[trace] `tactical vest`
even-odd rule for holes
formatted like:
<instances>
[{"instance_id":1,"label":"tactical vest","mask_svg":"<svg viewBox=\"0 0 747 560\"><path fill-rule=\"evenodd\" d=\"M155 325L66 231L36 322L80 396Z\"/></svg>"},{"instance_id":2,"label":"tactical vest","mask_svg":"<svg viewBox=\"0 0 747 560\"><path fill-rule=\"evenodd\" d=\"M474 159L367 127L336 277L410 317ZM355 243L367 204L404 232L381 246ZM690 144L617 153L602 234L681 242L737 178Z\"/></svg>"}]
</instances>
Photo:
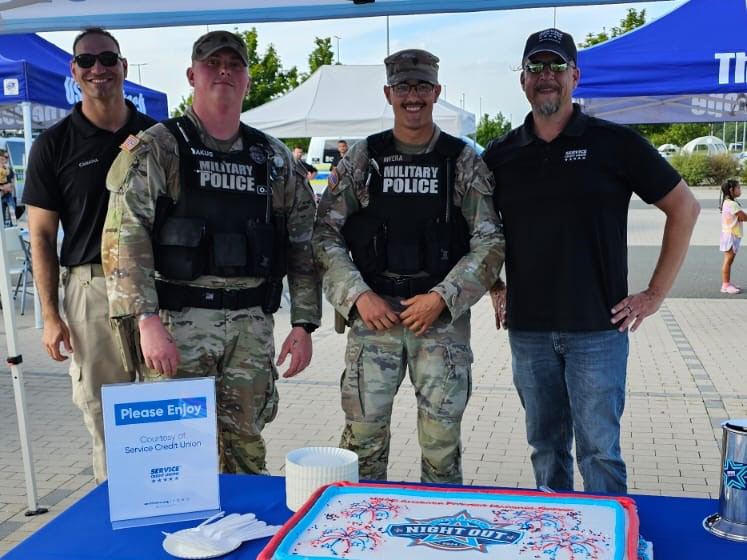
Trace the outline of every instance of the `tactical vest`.
<instances>
[{"instance_id":1,"label":"tactical vest","mask_svg":"<svg viewBox=\"0 0 747 560\"><path fill-rule=\"evenodd\" d=\"M465 144L460 140L441 132L432 153L414 155L398 153L395 149L393 135L390 130L368 137L369 163L366 182L368 186L369 205L348 219L342 232L354 262L368 284L379 294L403 296L426 292L443 279L458 261L469 249L469 235L467 226L460 209L453 204L455 163ZM392 287L392 276L410 277L414 275L419 277L416 283L403 288Z\"/></svg>"},{"instance_id":2,"label":"tactical vest","mask_svg":"<svg viewBox=\"0 0 747 560\"><path fill-rule=\"evenodd\" d=\"M271 179L276 172L272 163L273 154L263 133L242 124L241 131L244 150L228 153L218 152L205 146L192 122L186 116L168 120L163 123L177 139L179 148L181 193L177 203L164 196L158 199L153 234L155 268L165 279L192 280L206 274L227 277L281 277L285 275L285 224L282 218L273 214Z\"/></svg>"}]
</instances>

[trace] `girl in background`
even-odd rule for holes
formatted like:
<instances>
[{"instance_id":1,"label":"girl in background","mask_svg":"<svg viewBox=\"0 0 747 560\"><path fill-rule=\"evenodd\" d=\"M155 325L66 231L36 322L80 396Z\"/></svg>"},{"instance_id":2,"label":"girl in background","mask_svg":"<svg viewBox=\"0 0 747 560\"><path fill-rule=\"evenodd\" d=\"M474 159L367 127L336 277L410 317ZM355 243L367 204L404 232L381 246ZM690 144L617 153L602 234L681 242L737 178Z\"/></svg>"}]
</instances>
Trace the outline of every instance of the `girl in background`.
<instances>
[{"instance_id":1,"label":"girl in background","mask_svg":"<svg viewBox=\"0 0 747 560\"><path fill-rule=\"evenodd\" d=\"M740 288L732 283L730 279L732 265L736 254L740 246L743 230L742 222L747 221L747 215L736 200L741 194L741 187L738 181L732 179L726 181L721 187L720 205L721 213L721 227L720 250L725 254L721 272L722 280L721 293L736 294L741 292Z\"/></svg>"},{"instance_id":2,"label":"girl in background","mask_svg":"<svg viewBox=\"0 0 747 560\"><path fill-rule=\"evenodd\" d=\"M0 150L0 192L2 204L3 225L10 228L16 224L15 174L9 163L8 153L4 150Z\"/></svg>"}]
</instances>

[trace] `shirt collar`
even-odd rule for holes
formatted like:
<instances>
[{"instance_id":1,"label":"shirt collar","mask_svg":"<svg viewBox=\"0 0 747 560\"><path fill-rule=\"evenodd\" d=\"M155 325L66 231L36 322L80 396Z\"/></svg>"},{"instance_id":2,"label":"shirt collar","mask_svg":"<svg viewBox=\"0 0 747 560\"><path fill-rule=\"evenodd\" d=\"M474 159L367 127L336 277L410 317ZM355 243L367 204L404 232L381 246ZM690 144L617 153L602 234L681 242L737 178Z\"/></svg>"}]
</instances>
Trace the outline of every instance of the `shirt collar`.
<instances>
[{"instance_id":1,"label":"shirt collar","mask_svg":"<svg viewBox=\"0 0 747 560\"><path fill-rule=\"evenodd\" d=\"M570 136L579 136L583 134L590 118L582 112L579 104L573 103L573 111L570 119L561 133L561 135ZM526 117L523 126L519 129L518 140L519 146L526 146L538 140L534 132L534 123L531 111Z\"/></svg>"},{"instance_id":2,"label":"shirt collar","mask_svg":"<svg viewBox=\"0 0 747 560\"><path fill-rule=\"evenodd\" d=\"M98 127L85 117L82 111L82 102L77 102L72 109L71 115L72 123L82 136L87 137L91 137L103 132L109 134L112 132ZM133 103L126 99L124 100L128 108L128 119L126 123L122 128L131 129L135 126L135 121L137 118L137 110Z\"/></svg>"}]
</instances>

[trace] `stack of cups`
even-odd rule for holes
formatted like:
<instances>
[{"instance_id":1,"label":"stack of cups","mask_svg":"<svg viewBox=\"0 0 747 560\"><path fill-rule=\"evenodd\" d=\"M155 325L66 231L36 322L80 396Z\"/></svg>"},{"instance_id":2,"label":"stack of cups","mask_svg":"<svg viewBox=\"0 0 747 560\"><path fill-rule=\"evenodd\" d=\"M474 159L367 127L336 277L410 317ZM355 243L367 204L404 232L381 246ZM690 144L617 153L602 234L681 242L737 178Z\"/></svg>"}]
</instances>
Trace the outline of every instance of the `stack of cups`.
<instances>
[{"instance_id":1,"label":"stack of cups","mask_svg":"<svg viewBox=\"0 0 747 560\"><path fill-rule=\"evenodd\" d=\"M286 486L286 499L287 507L293 511L297 511L319 487L338 481L358 482L359 478L357 454L351 451L332 447L308 447L294 450L287 454L285 466Z\"/></svg>"}]
</instances>

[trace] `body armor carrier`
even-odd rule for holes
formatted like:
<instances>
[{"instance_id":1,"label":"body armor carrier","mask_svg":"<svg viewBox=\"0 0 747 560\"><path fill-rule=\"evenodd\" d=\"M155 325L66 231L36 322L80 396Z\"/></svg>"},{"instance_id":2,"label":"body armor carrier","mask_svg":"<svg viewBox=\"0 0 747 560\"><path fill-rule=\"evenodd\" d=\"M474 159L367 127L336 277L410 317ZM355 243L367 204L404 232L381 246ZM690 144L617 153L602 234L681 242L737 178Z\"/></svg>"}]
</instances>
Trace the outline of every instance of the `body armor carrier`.
<instances>
[{"instance_id":1,"label":"body armor carrier","mask_svg":"<svg viewBox=\"0 0 747 560\"><path fill-rule=\"evenodd\" d=\"M465 144L460 140L441 132L432 153L413 155L395 152L393 134L390 130L368 137L369 162L366 181L369 193L369 205L347 220L342 232L354 262L368 285L378 294L406 297L426 292L442 280L464 254L469 251L469 231L461 212L453 203L455 163Z\"/></svg>"},{"instance_id":2,"label":"body armor carrier","mask_svg":"<svg viewBox=\"0 0 747 560\"><path fill-rule=\"evenodd\" d=\"M213 150L204 145L194 124L186 116L168 120L163 123L178 140L180 169L181 194L176 204L170 197L160 197L157 202L153 233L155 268L165 280L191 281L205 274L223 277L257 277L280 281L286 273L286 256L287 236L285 215L273 213L271 179L277 175L273 163L273 154L263 133L241 124L243 147L241 151L226 153ZM182 295L182 299L190 299L185 305L208 307L213 305L193 305L193 296ZM223 299L214 295L210 300ZM244 298L237 305L247 303Z\"/></svg>"}]
</instances>

